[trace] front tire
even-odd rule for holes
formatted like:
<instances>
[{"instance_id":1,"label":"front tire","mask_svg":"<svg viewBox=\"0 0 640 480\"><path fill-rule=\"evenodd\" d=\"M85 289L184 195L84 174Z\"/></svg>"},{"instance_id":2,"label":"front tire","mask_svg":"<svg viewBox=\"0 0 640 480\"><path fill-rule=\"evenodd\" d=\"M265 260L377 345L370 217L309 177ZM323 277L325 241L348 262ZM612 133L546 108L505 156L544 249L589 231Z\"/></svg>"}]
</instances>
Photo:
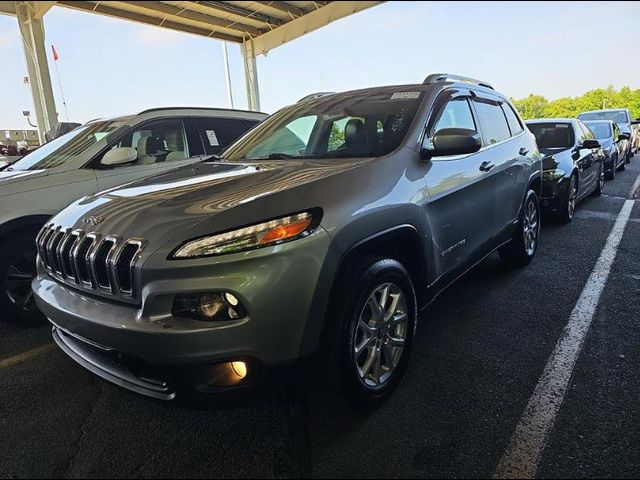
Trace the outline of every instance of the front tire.
<instances>
[{"instance_id":1,"label":"front tire","mask_svg":"<svg viewBox=\"0 0 640 480\"><path fill-rule=\"evenodd\" d=\"M340 358L338 364L338 375L345 396L349 401L360 404L373 404L381 402L393 392L403 375L410 356L417 322L417 303L414 288L409 274L402 264L392 259L372 258L361 262L354 268L350 267L348 297L345 303L340 342Z\"/></svg>"},{"instance_id":2,"label":"front tire","mask_svg":"<svg viewBox=\"0 0 640 480\"><path fill-rule=\"evenodd\" d=\"M523 267L530 263L534 257L537 250L540 227L540 208L537 194L532 190L528 190L520 216L517 230L510 241L499 250L499 254L504 263L512 267Z\"/></svg>"},{"instance_id":3,"label":"front tire","mask_svg":"<svg viewBox=\"0 0 640 480\"><path fill-rule=\"evenodd\" d=\"M604 188L605 180L604 167L605 166L601 165L599 170L597 182L593 192L593 196L601 196Z\"/></svg>"},{"instance_id":4,"label":"front tire","mask_svg":"<svg viewBox=\"0 0 640 480\"><path fill-rule=\"evenodd\" d=\"M30 232L13 236L2 243L0 255L0 318L5 321L25 326L30 326L44 322L44 318L35 305L31 288L31 283L36 274L36 258L35 233Z\"/></svg>"},{"instance_id":5,"label":"front tire","mask_svg":"<svg viewBox=\"0 0 640 480\"><path fill-rule=\"evenodd\" d=\"M610 171L605 173L605 179L611 181L615 180L616 173L618 160L616 158L612 160L611 165L611 169Z\"/></svg>"},{"instance_id":6,"label":"front tire","mask_svg":"<svg viewBox=\"0 0 640 480\"><path fill-rule=\"evenodd\" d=\"M562 204L562 209L559 214L560 222L566 224L571 222L574 216L577 201L578 191L578 180L575 174L570 177L569 182L566 194Z\"/></svg>"}]
</instances>

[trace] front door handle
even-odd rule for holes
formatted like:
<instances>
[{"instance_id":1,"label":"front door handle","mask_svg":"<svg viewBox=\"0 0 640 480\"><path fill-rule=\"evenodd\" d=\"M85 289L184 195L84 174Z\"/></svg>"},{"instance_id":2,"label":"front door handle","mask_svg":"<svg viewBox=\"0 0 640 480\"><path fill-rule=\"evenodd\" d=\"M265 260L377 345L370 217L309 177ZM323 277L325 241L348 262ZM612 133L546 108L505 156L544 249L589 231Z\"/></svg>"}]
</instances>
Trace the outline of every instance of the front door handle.
<instances>
[{"instance_id":1,"label":"front door handle","mask_svg":"<svg viewBox=\"0 0 640 480\"><path fill-rule=\"evenodd\" d=\"M526 156L529 152L529 150L524 147L522 147L519 151L519 155L524 156Z\"/></svg>"},{"instance_id":2,"label":"front door handle","mask_svg":"<svg viewBox=\"0 0 640 480\"><path fill-rule=\"evenodd\" d=\"M493 162L489 161L486 161L482 163L479 168L482 171L487 172L491 170L491 169L495 167L495 165Z\"/></svg>"}]
</instances>

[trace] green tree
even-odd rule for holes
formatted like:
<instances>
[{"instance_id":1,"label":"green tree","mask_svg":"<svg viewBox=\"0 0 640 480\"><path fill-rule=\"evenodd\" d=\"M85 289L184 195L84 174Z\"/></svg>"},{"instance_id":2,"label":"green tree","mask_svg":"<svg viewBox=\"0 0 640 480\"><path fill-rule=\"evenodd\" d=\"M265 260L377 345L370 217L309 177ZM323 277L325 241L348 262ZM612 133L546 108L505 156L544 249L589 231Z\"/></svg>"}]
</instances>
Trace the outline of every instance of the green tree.
<instances>
[{"instance_id":1,"label":"green tree","mask_svg":"<svg viewBox=\"0 0 640 480\"><path fill-rule=\"evenodd\" d=\"M544 96L532 94L522 99L514 100L514 104L524 118L528 119L548 117L554 118L563 117L576 117L580 112L605 108L629 108L634 119L640 117L640 89L633 90L626 85L617 91L611 84L607 87L591 90L578 97L564 97L549 101Z\"/></svg>"},{"instance_id":2,"label":"green tree","mask_svg":"<svg viewBox=\"0 0 640 480\"><path fill-rule=\"evenodd\" d=\"M544 110L548 103L548 100L544 96L531 94L527 97L519 100L514 100L514 105L523 117L525 119L539 118L543 116Z\"/></svg>"}]
</instances>

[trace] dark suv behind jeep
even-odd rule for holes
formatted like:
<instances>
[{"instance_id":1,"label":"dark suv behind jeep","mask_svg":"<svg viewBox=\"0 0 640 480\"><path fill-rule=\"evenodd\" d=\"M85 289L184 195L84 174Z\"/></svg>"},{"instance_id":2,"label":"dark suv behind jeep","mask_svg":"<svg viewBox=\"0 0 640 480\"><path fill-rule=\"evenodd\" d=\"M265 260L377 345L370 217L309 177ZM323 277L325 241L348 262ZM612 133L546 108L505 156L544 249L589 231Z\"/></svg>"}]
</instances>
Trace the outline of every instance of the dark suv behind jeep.
<instances>
[{"instance_id":1,"label":"dark suv behind jeep","mask_svg":"<svg viewBox=\"0 0 640 480\"><path fill-rule=\"evenodd\" d=\"M58 214L38 235L39 275L33 285L38 305L52 322L54 338L60 347L80 364L118 385L158 398L169 399L190 388L208 393L250 384L262 377L266 367L289 363L320 351L323 369L336 375L348 396L365 402L382 399L398 384L411 352L418 312L455 279L496 250L509 263L520 267L532 260L538 244L541 165L537 144L509 101L485 82L437 73L428 77L423 84L381 87L322 96L284 108L230 147L221 158L181 171L177 171L79 200Z\"/></svg>"}]
</instances>

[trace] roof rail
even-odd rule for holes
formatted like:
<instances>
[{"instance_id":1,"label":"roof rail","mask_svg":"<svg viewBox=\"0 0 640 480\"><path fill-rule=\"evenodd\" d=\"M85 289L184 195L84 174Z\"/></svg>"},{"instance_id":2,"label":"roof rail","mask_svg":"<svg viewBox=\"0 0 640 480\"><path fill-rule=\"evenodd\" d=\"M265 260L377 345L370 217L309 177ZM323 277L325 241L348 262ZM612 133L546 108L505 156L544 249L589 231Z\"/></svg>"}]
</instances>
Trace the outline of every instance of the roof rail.
<instances>
[{"instance_id":1,"label":"roof rail","mask_svg":"<svg viewBox=\"0 0 640 480\"><path fill-rule=\"evenodd\" d=\"M213 110L220 111L228 111L248 113L264 114L263 112L231 108L219 107L200 107L186 106L182 107L178 106L170 106L168 107L159 107L147 109L138 113L138 115L159 111L170 110L194 110L209 111Z\"/></svg>"},{"instance_id":2,"label":"roof rail","mask_svg":"<svg viewBox=\"0 0 640 480\"><path fill-rule=\"evenodd\" d=\"M312 100L325 96L334 94L337 92L319 92L311 94L310 94L300 99L297 103L299 103L307 101Z\"/></svg>"},{"instance_id":3,"label":"roof rail","mask_svg":"<svg viewBox=\"0 0 640 480\"><path fill-rule=\"evenodd\" d=\"M424 80L423 84L431 84L435 83L449 80L462 82L475 84L481 86L492 89L494 89L492 85L487 82L472 78L458 75L443 73L435 73L430 75Z\"/></svg>"}]
</instances>

